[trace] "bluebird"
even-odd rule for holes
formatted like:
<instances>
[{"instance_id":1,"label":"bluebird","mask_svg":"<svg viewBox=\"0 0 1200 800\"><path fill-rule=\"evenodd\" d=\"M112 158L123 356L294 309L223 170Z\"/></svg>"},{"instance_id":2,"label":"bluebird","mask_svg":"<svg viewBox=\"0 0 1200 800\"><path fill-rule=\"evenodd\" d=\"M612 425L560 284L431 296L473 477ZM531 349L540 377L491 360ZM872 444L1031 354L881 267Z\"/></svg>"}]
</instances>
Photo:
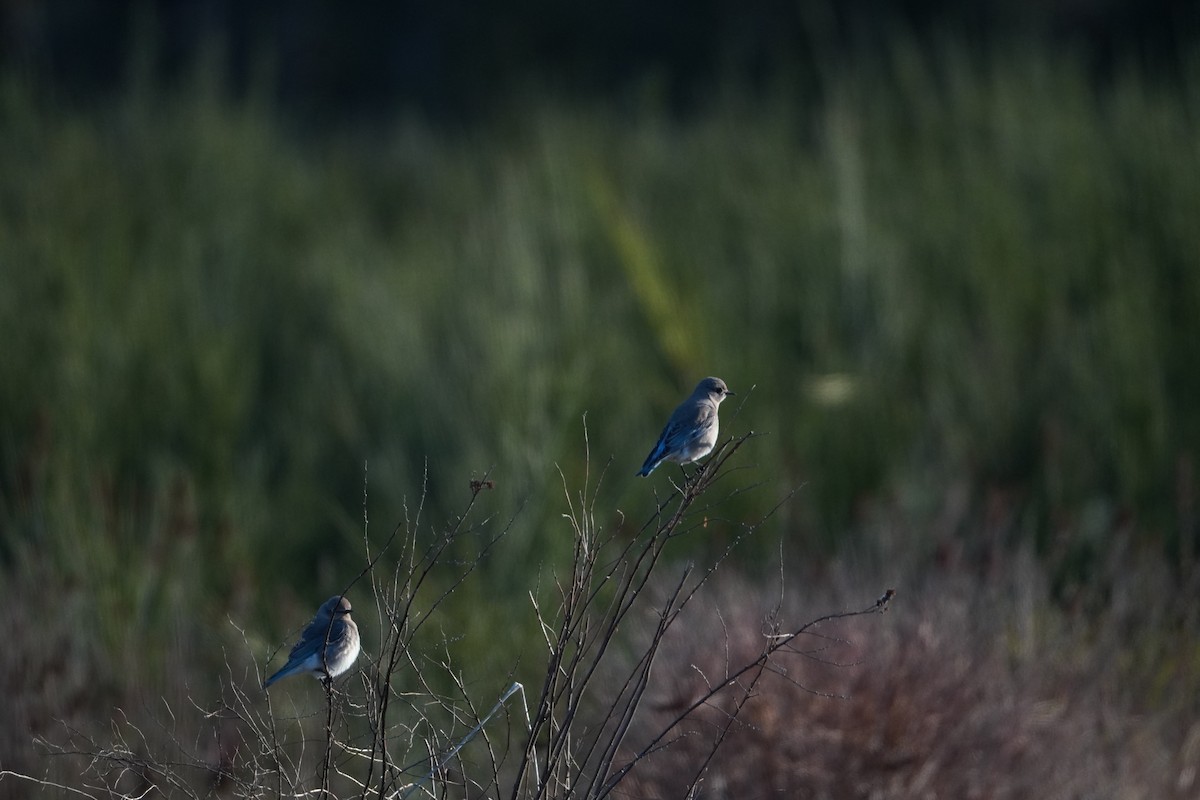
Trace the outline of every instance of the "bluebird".
<instances>
[{"instance_id":1,"label":"bluebird","mask_svg":"<svg viewBox=\"0 0 1200 800\"><path fill-rule=\"evenodd\" d=\"M360 652L360 638L356 623L350 618L351 604L344 596L333 596L323 603L294 646L284 667L267 679L263 685L264 690L280 679L299 673L309 673L326 683L349 670Z\"/></svg>"},{"instance_id":2,"label":"bluebird","mask_svg":"<svg viewBox=\"0 0 1200 800\"><path fill-rule=\"evenodd\" d=\"M693 462L709 454L712 450L718 438L718 405L728 396L735 395L720 378L708 377L701 381L690 396L673 412L654 447L646 459L638 475L647 477L662 461L673 461L681 465Z\"/></svg>"}]
</instances>

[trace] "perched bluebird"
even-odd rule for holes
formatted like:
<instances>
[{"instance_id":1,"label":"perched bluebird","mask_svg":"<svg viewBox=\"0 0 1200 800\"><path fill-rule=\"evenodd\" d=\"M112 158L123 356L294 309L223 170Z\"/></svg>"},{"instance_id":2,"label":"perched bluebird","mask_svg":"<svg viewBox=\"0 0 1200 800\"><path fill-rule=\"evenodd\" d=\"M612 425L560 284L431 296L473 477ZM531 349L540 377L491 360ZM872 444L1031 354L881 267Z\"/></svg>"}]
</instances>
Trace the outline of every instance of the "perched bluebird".
<instances>
[{"instance_id":1,"label":"perched bluebird","mask_svg":"<svg viewBox=\"0 0 1200 800\"><path fill-rule=\"evenodd\" d=\"M284 667L267 679L263 685L264 690L277 681L297 673L309 673L326 683L349 670L360 652L360 638L356 623L350 617L351 603L344 596L333 596L323 603L294 646Z\"/></svg>"},{"instance_id":2,"label":"perched bluebird","mask_svg":"<svg viewBox=\"0 0 1200 800\"><path fill-rule=\"evenodd\" d=\"M720 378L708 377L701 381L689 397L675 409L656 443L637 475L648 476L662 461L673 461L681 465L693 462L705 456L711 452L718 438L718 407L724 398L734 394Z\"/></svg>"}]
</instances>

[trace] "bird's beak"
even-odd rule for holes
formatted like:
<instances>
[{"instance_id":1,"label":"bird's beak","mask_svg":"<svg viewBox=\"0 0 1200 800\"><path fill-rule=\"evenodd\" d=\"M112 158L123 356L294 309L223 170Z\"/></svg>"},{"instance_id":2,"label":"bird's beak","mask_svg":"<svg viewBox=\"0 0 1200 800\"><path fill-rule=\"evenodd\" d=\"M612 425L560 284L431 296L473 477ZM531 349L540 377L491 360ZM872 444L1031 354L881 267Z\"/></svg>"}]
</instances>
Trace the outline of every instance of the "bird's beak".
<instances>
[{"instance_id":1,"label":"bird's beak","mask_svg":"<svg viewBox=\"0 0 1200 800\"><path fill-rule=\"evenodd\" d=\"M730 390L726 390L725 394L727 395L725 396L734 396L737 394L736 393Z\"/></svg>"}]
</instances>

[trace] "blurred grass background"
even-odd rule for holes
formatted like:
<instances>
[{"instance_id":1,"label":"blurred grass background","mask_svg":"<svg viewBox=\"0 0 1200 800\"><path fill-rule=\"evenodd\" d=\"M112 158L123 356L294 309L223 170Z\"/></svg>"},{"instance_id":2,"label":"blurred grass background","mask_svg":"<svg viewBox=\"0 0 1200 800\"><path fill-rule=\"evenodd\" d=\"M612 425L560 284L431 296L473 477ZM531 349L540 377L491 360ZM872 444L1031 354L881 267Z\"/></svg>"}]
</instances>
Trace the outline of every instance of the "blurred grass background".
<instances>
[{"instance_id":1,"label":"blurred grass background","mask_svg":"<svg viewBox=\"0 0 1200 800\"><path fill-rule=\"evenodd\" d=\"M483 511L512 530L443 612L463 664L494 677L531 651L527 592L540 575L571 555L562 491L584 477L584 415L594 473L611 459L600 501L609 525L637 528L666 479L632 477L669 411L701 376L719 374L740 394L723 409L724 431L764 431L738 455L766 489L736 498L721 513L734 520L756 520L790 487L805 487L739 558L751 574L783 553L811 575L838 559L885 564L900 553L906 568L983 575L1013 552L1031 553L1046 581L1045 613L1100 613L1118 592L1120 566L1146 557L1163 568L1136 599L1162 636L1185 635L1189 644L1154 662L1152 646L1116 655L1149 675L1197 671L1196 627L1181 624L1182 602L1195 601L1200 381L1200 59L1186 58L1171 81L1126 62L1099 80L1076 52L1044 46L976 50L897 37L885 48L803 86L782 81L751 95L731 83L683 115L650 87L619 102L530 93L484 125L441 126L413 112L364 130L297 131L267 91L234 92L209 60L169 83L133 66L122 90L101 102L77 102L12 69L0 80L0 576L9 649L1 658L6 696L18 696L5 737L12 754L57 717L100 718L132 696L204 697L224 659L262 658L363 565L363 531L377 547L425 494L425 523L440 526L467 505L470 478L493 477ZM247 629L252 653L225 618Z\"/></svg>"}]
</instances>

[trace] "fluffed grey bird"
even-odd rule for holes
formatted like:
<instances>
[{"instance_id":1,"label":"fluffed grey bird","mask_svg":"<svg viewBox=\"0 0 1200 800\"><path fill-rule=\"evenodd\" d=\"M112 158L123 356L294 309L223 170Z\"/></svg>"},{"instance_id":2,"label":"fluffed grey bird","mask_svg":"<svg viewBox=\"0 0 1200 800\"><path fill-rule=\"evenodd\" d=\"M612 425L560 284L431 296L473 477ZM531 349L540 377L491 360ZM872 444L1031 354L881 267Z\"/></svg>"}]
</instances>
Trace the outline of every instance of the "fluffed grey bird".
<instances>
[{"instance_id":1,"label":"fluffed grey bird","mask_svg":"<svg viewBox=\"0 0 1200 800\"><path fill-rule=\"evenodd\" d=\"M735 395L719 377L707 377L700 382L690 396L674 410L656 444L646 459L638 475L647 477L662 461L672 461L681 465L693 462L709 454L715 445L718 437L718 406L728 396Z\"/></svg>"},{"instance_id":2,"label":"fluffed grey bird","mask_svg":"<svg viewBox=\"0 0 1200 800\"><path fill-rule=\"evenodd\" d=\"M354 663L360 651L360 639L357 625L351 618L351 603L343 596L333 596L323 603L292 649L286 664L263 683L264 691L278 680L300 673L312 674L325 683L348 671Z\"/></svg>"}]
</instances>

